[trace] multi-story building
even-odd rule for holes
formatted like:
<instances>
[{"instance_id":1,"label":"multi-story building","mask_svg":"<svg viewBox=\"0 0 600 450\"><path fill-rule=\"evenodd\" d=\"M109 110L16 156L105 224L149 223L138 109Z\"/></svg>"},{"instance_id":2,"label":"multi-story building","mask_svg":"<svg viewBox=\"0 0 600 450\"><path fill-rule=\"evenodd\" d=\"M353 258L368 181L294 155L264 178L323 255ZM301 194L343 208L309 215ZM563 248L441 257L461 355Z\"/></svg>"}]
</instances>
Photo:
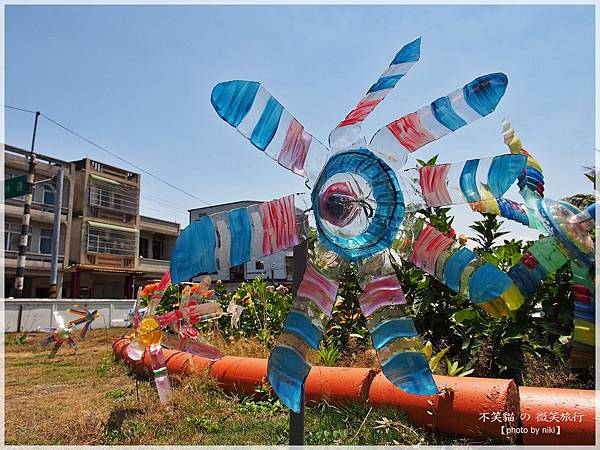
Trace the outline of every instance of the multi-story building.
<instances>
[{"instance_id":1,"label":"multi-story building","mask_svg":"<svg viewBox=\"0 0 600 450\"><path fill-rule=\"evenodd\" d=\"M180 230L178 223L139 215L141 175L90 159L68 162L37 154L35 183L54 177L60 165L64 168L63 203L59 264L59 287L62 280L62 296L70 298L132 298L137 292L137 287L160 277L168 267L171 250ZM50 266L50 252L52 236L54 193L49 180L47 184L35 184L31 218L30 248L27 255L24 297L48 297ZM5 207L5 297L11 296L13 291L24 198L6 199ZM9 178L27 173L27 151L6 144L5 161L5 176Z\"/></svg>"},{"instance_id":2,"label":"multi-story building","mask_svg":"<svg viewBox=\"0 0 600 450\"><path fill-rule=\"evenodd\" d=\"M65 238L70 235L72 218L71 207L73 200L73 168L71 163L37 153L31 210L30 226L23 297L49 297L50 268L54 213L55 193L53 177L57 175L59 168L63 168L64 173L58 265L59 287L60 281L68 267L70 261L63 255L68 255L70 250L70 239ZM14 296L14 290L19 241L23 214L24 196L6 199L4 204L5 224L4 249L5 253L4 267L5 271L5 298ZM11 145L4 145L5 179L26 175L28 171L28 151ZM64 290L57 295L66 294Z\"/></svg>"},{"instance_id":3,"label":"multi-story building","mask_svg":"<svg viewBox=\"0 0 600 450\"><path fill-rule=\"evenodd\" d=\"M180 232L180 226L178 223L140 215L139 265L139 269L145 274L136 281L136 286L142 286L153 280L161 278L164 273L169 267L169 262L171 253L176 240Z\"/></svg>"},{"instance_id":4,"label":"multi-story building","mask_svg":"<svg viewBox=\"0 0 600 450\"><path fill-rule=\"evenodd\" d=\"M72 298L131 298L134 294L135 277L144 275L138 268L138 250L140 230L139 200L140 196L140 175L132 172L86 158L73 163L75 168L75 191L73 207L72 242L70 253L71 265L69 269L70 277L65 282Z\"/></svg>"},{"instance_id":5,"label":"multi-story building","mask_svg":"<svg viewBox=\"0 0 600 450\"><path fill-rule=\"evenodd\" d=\"M213 276L224 281L238 282L237 281L253 279L259 276L269 279L279 281L292 281L293 275L293 249L289 249L262 257L261 259L255 260L227 269L221 269ZM229 211L234 209L246 207L260 203L259 201L246 200L192 209L188 210L190 217L190 223L206 215L211 215L216 213Z\"/></svg>"}]
</instances>

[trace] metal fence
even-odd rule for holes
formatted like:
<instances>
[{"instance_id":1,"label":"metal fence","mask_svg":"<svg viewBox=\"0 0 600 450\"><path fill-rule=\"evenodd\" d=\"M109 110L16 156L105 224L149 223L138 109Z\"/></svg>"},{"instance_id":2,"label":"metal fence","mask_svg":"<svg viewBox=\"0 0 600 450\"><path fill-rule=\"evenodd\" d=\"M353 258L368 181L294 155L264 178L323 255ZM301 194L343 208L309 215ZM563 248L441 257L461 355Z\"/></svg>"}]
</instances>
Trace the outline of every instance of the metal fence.
<instances>
[{"instance_id":1,"label":"metal fence","mask_svg":"<svg viewBox=\"0 0 600 450\"><path fill-rule=\"evenodd\" d=\"M77 304L92 310L98 310L101 316L93 322L92 328L98 328L121 327L125 326L128 312L134 305L135 300L129 299L63 299L59 300L51 299L5 299L4 303L5 313L4 332L35 331L40 327L49 327L57 325L54 315L54 311L58 312L67 323L72 319L79 317L65 311L70 307Z\"/></svg>"}]
</instances>

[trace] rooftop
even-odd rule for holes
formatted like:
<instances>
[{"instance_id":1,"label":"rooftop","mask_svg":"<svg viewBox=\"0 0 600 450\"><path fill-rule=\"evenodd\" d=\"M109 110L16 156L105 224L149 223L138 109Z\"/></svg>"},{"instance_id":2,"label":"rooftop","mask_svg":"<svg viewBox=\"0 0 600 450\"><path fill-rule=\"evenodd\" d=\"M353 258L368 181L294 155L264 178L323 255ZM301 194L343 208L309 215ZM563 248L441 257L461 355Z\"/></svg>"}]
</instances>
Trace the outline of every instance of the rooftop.
<instances>
[{"instance_id":1,"label":"rooftop","mask_svg":"<svg viewBox=\"0 0 600 450\"><path fill-rule=\"evenodd\" d=\"M241 200L227 203L211 205L209 206L189 209L188 211L191 213L199 212L200 214L210 212L214 210L228 210L237 208L241 207L245 207L257 204L262 203L262 201L256 200Z\"/></svg>"}]
</instances>

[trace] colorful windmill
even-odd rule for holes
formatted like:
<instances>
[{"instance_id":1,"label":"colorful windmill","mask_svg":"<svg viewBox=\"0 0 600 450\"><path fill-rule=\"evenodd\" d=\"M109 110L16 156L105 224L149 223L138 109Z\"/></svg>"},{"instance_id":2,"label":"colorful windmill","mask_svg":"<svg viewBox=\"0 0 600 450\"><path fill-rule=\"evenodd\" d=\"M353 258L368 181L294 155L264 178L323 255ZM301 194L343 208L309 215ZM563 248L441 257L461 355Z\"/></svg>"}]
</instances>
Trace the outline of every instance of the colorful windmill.
<instances>
[{"instance_id":1,"label":"colorful windmill","mask_svg":"<svg viewBox=\"0 0 600 450\"><path fill-rule=\"evenodd\" d=\"M234 299L232 299L226 311L227 313L231 314L230 323L230 327L233 331L233 329L238 329L239 327L242 312L245 308L243 306L236 304Z\"/></svg>"},{"instance_id":2,"label":"colorful windmill","mask_svg":"<svg viewBox=\"0 0 600 450\"><path fill-rule=\"evenodd\" d=\"M209 289L210 283L210 277L205 277L202 281L192 287L186 286L182 291L180 304L178 309L164 315L157 317L157 321L162 327L171 326L175 334L167 333L163 334L162 342L164 346L206 358L210 360L217 360L223 357L222 352L204 340L194 325L197 323L218 318L225 314L219 304L215 302L206 302L206 299L215 293Z\"/></svg>"},{"instance_id":3,"label":"colorful windmill","mask_svg":"<svg viewBox=\"0 0 600 450\"><path fill-rule=\"evenodd\" d=\"M84 339L93 321L100 316L99 312L96 310L91 311L84 307L78 305L74 305L73 307L67 309L67 312L73 314L81 316L68 322L69 328L82 324L85 324L81 329L80 334L80 338Z\"/></svg>"},{"instance_id":4,"label":"colorful windmill","mask_svg":"<svg viewBox=\"0 0 600 450\"><path fill-rule=\"evenodd\" d=\"M73 329L70 327L65 326L64 318L56 311L53 312L54 316L57 323L57 327L42 327L38 328L38 331L49 333L51 334L43 339L41 343L48 344L54 343L54 346L50 349L49 358L54 357L63 344L67 343L72 349L77 347L75 342L71 336Z\"/></svg>"},{"instance_id":5,"label":"colorful windmill","mask_svg":"<svg viewBox=\"0 0 600 450\"><path fill-rule=\"evenodd\" d=\"M399 235L398 254L430 273L492 314L507 315L522 304L522 296L510 277L433 227L416 221L414 212L424 206L443 206L502 196L526 166L526 156L518 154L403 170L408 154L492 112L505 92L508 77L501 73L484 75L444 97L381 128L367 144L359 125L420 58L420 38L403 47L386 70L357 105L329 136L330 149L304 131L303 126L257 82L236 80L218 84L213 90L211 101L219 116L233 126L256 147L290 171L305 178L311 194L292 195L257 205L202 217L183 230L175 245L171 260L171 272L175 282L186 280L200 273L210 273L295 246L307 237L309 211L313 214L320 241L313 252L279 340L269 359L268 376L273 388L283 402L294 411L299 411L302 388L311 366L305 361L308 347L317 348L336 299L339 273L347 262L358 264L364 292L359 300L385 376L400 389L419 395L430 395L438 392L422 349L423 345L408 313L402 289L391 267L389 249Z\"/></svg>"},{"instance_id":6,"label":"colorful windmill","mask_svg":"<svg viewBox=\"0 0 600 450\"><path fill-rule=\"evenodd\" d=\"M532 295L541 281L549 275L569 263L573 274L574 284L575 311L573 345L571 352L571 365L575 367L586 367L594 364L595 306L595 288L592 275L595 259L595 245L589 233L595 225L595 203L583 212L569 203L544 198L544 179L540 165L523 147L520 139L508 121L504 120L502 133L506 144L513 154L524 154L528 162L517 180L523 204L505 198L489 199L470 204L473 210L485 213L496 214L542 232L546 237L534 243L519 261L508 273L523 294L527 296Z\"/></svg>"},{"instance_id":7,"label":"colorful windmill","mask_svg":"<svg viewBox=\"0 0 600 450\"><path fill-rule=\"evenodd\" d=\"M194 326L197 323L217 318L225 314L218 303L205 301L215 293L209 289L210 283L210 277L205 277L202 282L191 287L187 285L183 290L180 303L178 308L162 315L156 316L154 314L168 287L171 283L170 274L167 270L160 283L147 288L151 290L149 302L142 317L140 313L140 300L139 295L131 315L134 331L125 352L131 360L138 361L142 359L145 351L149 351L155 382L161 403L165 405L169 401L171 393L171 387L165 363L162 347L172 348L213 360L219 360L223 355L220 350L205 341ZM169 326L175 333L168 333L164 331Z\"/></svg>"},{"instance_id":8,"label":"colorful windmill","mask_svg":"<svg viewBox=\"0 0 600 450\"><path fill-rule=\"evenodd\" d=\"M152 293L143 317L141 315L139 311L140 301L139 296L136 301L132 315L134 333L130 337L130 343L126 348L126 353L129 358L134 361L138 361L142 359L144 353L148 348L150 354L155 383L159 396L160 401L163 405L169 402L171 394L171 386L166 367L161 345L160 344L162 336L161 327L154 315L155 311L171 281L170 273L167 271L156 288Z\"/></svg>"}]
</instances>

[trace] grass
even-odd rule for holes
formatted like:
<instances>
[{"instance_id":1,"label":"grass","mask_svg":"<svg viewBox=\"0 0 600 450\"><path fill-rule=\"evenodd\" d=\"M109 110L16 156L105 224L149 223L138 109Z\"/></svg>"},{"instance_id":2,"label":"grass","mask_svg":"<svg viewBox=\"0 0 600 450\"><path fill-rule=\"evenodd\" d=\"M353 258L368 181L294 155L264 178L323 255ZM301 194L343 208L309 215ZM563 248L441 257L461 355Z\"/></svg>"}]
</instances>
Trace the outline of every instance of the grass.
<instances>
[{"instance_id":1,"label":"grass","mask_svg":"<svg viewBox=\"0 0 600 450\"><path fill-rule=\"evenodd\" d=\"M137 381L125 363L114 361L111 344L123 330L92 330L84 341L78 341L78 351L62 347L55 359L47 359L47 350L36 345L42 335L32 333L17 341L7 336L5 354L5 436L7 445L203 445L288 444L288 410L276 399L267 395L268 389L259 389L262 397L241 397L225 393L207 376L172 380L174 392L171 404L161 408L153 382L145 380ZM432 434L408 422L402 411L391 409L372 409L365 403L358 402L350 406L338 407L324 403L306 409L305 432L307 445L466 444L468 440ZM268 351L252 340L219 343L228 354L265 357Z\"/></svg>"}]
</instances>

